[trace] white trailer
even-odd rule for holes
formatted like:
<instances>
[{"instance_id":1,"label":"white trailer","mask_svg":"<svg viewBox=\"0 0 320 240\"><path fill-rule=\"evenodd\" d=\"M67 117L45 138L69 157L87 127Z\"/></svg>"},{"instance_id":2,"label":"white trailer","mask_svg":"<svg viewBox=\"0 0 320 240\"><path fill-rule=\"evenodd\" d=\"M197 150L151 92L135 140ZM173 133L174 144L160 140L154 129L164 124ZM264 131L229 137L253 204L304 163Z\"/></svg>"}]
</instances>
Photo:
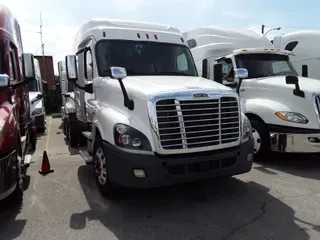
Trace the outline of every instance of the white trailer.
<instances>
[{"instance_id":1,"label":"white trailer","mask_svg":"<svg viewBox=\"0 0 320 240\"><path fill-rule=\"evenodd\" d=\"M274 37L273 42L274 46L283 50L288 50L293 52L294 54L290 56L290 59L297 71L300 76L315 78L320 80L320 49L319 45L320 39L320 30L301 30L303 31L298 31Z\"/></svg>"},{"instance_id":2,"label":"white trailer","mask_svg":"<svg viewBox=\"0 0 320 240\"><path fill-rule=\"evenodd\" d=\"M251 121L255 143L255 159L267 160L270 152L320 153L320 120L319 116L320 98L320 82L314 79L299 77L289 58L292 53L288 51L282 51L275 49L271 42L263 35L249 30L241 29L210 27L198 27L183 34L187 41L197 65L199 71L202 71L202 76L232 86L239 94L241 100L245 105L245 111L247 116Z\"/></svg>"},{"instance_id":3,"label":"white trailer","mask_svg":"<svg viewBox=\"0 0 320 240\"><path fill-rule=\"evenodd\" d=\"M132 21L105 19L92 19L80 28L75 41L75 56L66 56L67 76L69 81L75 81L75 93L77 117L88 124L88 129L82 133L88 140L88 151L80 153L87 163L93 163L97 182L102 194L106 196L111 194L113 187L120 186L139 188L168 185L208 178L234 175L248 172L252 168L253 152L253 143L250 122L241 111L238 95L230 88L218 83L199 77L190 51L180 31L173 27L160 24Z\"/></svg>"},{"instance_id":4,"label":"white trailer","mask_svg":"<svg viewBox=\"0 0 320 240\"><path fill-rule=\"evenodd\" d=\"M74 92L74 84L72 81L68 81L66 71L65 61L58 61L58 69L60 80L60 91L62 98L61 114L62 118L63 127L63 131L71 147L76 147L80 142L81 146L83 143L86 144L86 140L80 133L77 129L82 127L83 123L78 120L76 116L76 112Z\"/></svg>"}]
</instances>

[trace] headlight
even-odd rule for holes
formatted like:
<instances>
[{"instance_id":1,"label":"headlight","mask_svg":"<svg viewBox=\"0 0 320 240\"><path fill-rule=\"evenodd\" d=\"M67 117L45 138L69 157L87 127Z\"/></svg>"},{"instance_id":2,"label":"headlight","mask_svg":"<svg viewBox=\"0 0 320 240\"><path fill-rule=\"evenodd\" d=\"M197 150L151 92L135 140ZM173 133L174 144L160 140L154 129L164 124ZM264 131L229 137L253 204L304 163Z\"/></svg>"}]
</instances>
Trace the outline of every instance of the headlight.
<instances>
[{"instance_id":1,"label":"headlight","mask_svg":"<svg viewBox=\"0 0 320 240\"><path fill-rule=\"evenodd\" d=\"M65 108L65 110L66 114L73 113L77 112L76 111L76 109L74 108Z\"/></svg>"},{"instance_id":2,"label":"headlight","mask_svg":"<svg viewBox=\"0 0 320 240\"><path fill-rule=\"evenodd\" d=\"M249 139L252 134L252 127L249 119L245 116L243 116L242 134L242 139L243 141L247 141Z\"/></svg>"},{"instance_id":3,"label":"headlight","mask_svg":"<svg viewBox=\"0 0 320 240\"><path fill-rule=\"evenodd\" d=\"M124 124L116 124L114 127L114 140L116 145L123 148L135 150L139 150L150 151L152 150L149 141L145 135L139 131L131 127Z\"/></svg>"},{"instance_id":4,"label":"headlight","mask_svg":"<svg viewBox=\"0 0 320 240\"><path fill-rule=\"evenodd\" d=\"M32 115L38 115L42 114L43 110L42 112L42 108L39 108L35 109L32 113Z\"/></svg>"},{"instance_id":5,"label":"headlight","mask_svg":"<svg viewBox=\"0 0 320 240\"><path fill-rule=\"evenodd\" d=\"M3 144L4 140L3 132L5 124L3 121L0 121L0 146Z\"/></svg>"},{"instance_id":6,"label":"headlight","mask_svg":"<svg viewBox=\"0 0 320 240\"><path fill-rule=\"evenodd\" d=\"M301 114L300 113L292 112L280 111L282 112L277 112L274 114L282 120L295 123L306 124L309 122L307 118Z\"/></svg>"}]
</instances>

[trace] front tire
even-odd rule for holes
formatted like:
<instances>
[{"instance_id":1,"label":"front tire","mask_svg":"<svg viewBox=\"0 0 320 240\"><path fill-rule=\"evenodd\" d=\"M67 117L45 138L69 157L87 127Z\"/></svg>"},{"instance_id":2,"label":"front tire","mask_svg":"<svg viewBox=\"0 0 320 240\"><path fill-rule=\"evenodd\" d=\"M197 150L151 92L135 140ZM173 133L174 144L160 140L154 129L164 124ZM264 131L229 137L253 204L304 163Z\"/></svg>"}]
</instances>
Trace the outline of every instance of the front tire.
<instances>
[{"instance_id":1,"label":"front tire","mask_svg":"<svg viewBox=\"0 0 320 240\"><path fill-rule=\"evenodd\" d=\"M93 168L95 175L97 185L99 190L103 197L110 198L114 196L114 188L111 183L108 172L107 167L107 162L105 150L104 151L102 140L100 136L97 136L95 143L93 154Z\"/></svg>"},{"instance_id":2,"label":"front tire","mask_svg":"<svg viewBox=\"0 0 320 240\"><path fill-rule=\"evenodd\" d=\"M75 129L70 127L69 123L68 126L68 137L69 143L71 147L77 147L79 142L79 136L80 138L78 130Z\"/></svg>"},{"instance_id":3,"label":"front tire","mask_svg":"<svg viewBox=\"0 0 320 240\"><path fill-rule=\"evenodd\" d=\"M252 127L252 131L254 142L254 154L256 161L260 161L260 162L269 160L270 154L270 137L269 132L265 123L255 118L250 119L250 120Z\"/></svg>"},{"instance_id":4,"label":"front tire","mask_svg":"<svg viewBox=\"0 0 320 240\"><path fill-rule=\"evenodd\" d=\"M18 152L16 164L17 172L17 181L15 190L12 192L8 198L9 203L13 205L14 206L21 205L23 201L23 193L22 184L19 182L22 182L22 174L21 157L18 155L21 155L21 150L18 151Z\"/></svg>"}]
</instances>

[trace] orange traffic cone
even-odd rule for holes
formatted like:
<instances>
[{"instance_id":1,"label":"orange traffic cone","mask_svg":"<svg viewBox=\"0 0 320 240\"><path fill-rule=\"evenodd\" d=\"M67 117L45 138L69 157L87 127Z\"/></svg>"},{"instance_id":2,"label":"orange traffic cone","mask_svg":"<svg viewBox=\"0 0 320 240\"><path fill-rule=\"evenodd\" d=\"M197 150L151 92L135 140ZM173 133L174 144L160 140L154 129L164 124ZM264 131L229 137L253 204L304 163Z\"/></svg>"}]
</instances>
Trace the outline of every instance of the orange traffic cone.
<instances>
[{"instance_id":1,"label":"orange traffic cone","mask_svg":"<svg viewBox=\"0 0 320 240\"><path fill-rule=\"evenodd\" d=\"M45 150L43 153L42 163L41 170L40 168L39 173L44 175L50 173L55 171L51 168L47 154L47 153Z\"/></svg>"}]
</instances>

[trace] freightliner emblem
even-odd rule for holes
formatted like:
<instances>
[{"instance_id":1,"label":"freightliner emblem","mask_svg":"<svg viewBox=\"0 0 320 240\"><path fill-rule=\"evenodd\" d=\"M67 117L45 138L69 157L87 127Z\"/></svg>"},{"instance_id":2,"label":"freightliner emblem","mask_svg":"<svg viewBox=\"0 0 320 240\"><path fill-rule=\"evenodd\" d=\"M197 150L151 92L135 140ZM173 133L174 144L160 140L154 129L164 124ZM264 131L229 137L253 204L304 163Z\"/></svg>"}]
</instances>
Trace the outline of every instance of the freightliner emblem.
<instances>
[{"instance_id":1,"label":"freightliner emblem","mask_svg":"<svg viewBox=\"0 0 320 240\"><path fill-rule=\"evenodd\" d=\"M195 93L194 95L193 93L193 98L207 98L210 96L206 93Z\"/></svg>"}]
</instances>

